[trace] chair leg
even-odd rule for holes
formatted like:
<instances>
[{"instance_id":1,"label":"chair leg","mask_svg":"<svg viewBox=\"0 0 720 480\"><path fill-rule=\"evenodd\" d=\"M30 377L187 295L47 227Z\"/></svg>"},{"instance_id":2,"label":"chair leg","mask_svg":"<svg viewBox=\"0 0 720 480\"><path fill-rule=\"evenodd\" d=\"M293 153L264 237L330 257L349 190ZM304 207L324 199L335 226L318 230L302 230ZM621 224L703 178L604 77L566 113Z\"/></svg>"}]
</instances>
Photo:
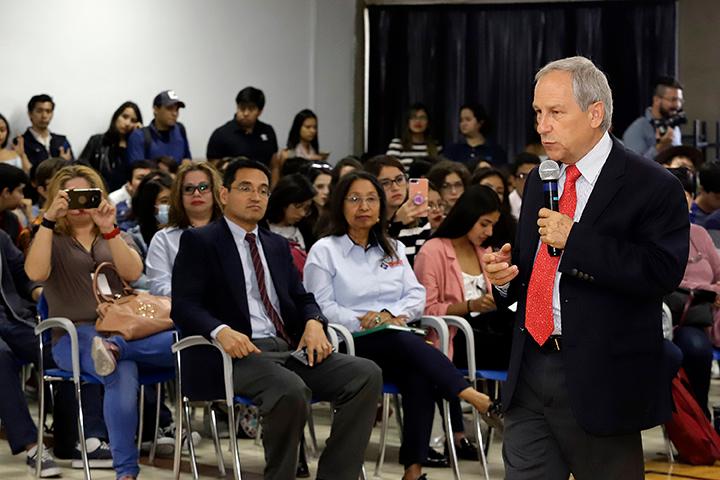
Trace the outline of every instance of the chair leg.
<instances>
[{"instance_id":1,"label":"chair leg","mask_svg":"<svg viewBox=\"0 0 720 480\"><path fill-rule=\"evenodd\" d=\"M450 417L449 402L444 399L442 403L443 407L443 420L445 424L446 438L446 442L448 446L449 457L455 480L460 480L460 473L454 441L454 437Z\"/></svg>"},{"instance_id":2,"label":"chair leg","mask_svg":"<svg viewBox=\"0 0 720 480\"><path fill-rule=\"evenodd\" d=\"M85 480L91 480L85 435L84 424L84 416L82 407L81 390L81 383L79 382L74 382L78 407L78 433L81 452L81 456L83 463L84 476Z\"/></svg>"},{"instance_id":3,"label":"chair leg","mask_svg":"<svg viewBox=\"0 0 720 480\"><path fill-rule=\"evenodd\" d=\"M144 395L145 391L143 385L140 386L139 401L138 433L137 442L137 447L138 453L140 456L144 424Z\"/></svg>"},{"instance_id":4,"label":"chair leg","mask_svg":"<svg viewBox=\"0 0 720 480\"><path fill-rule=\"evenodd\" d=\"M485 479L489 480L489 475L487 461L487 456L485 450L480 424L480 416L477 410L473 409L473 423L478 444L478 448L479 458L485 475Z\"/></svg>"},{"instance_id":5,"label":"chair leg","mask_svg":"<svg viewBox=\"0 0 720 480\"><path fill-rule=\"evenodd\" d=\"M35 476L36 479L40 479L41 471L41 462L44 446L44 423L45 403L44 380L43 372L41 370L39 377L39 390L38 394L39 410L37 449L37 456Z\"/></svg>"},{"instance_id":6,"label":"chair leg","mask_svg":"<svg viewBox=\"0 0 720 480\"><path fill-rule=\"evenodd\" d=\"M400 400L400 394L396 394L392 396L395 410L395 417L398 425L400 442L403 443L403 423L402 408Z\"/></svg>"},{"instance_id":7,"label":"chair leg","mask_svg":"<svg viewBox=\"0 0 720 480\"><path fill-rule=\"evenodd\" d=\"M184 399L184 408L185 418L186 424L187 438L192 438L192 427L191 422L192 418L191 413L191 408L187 399ZM190 456L190 460L192 473L194 479L197 480L199 477L197 463L194 446L191 441L188 444Z\"/></svg>"},{"instance_id":8,"label":"chair leg","mask_svg":"<svg viewBox=\"0 0 720 480\"><path fill-rule=\"evenodd\" d=\"M213 439L220 476L226 476L226 471L223 458L221 445L220 443L217 425L217 420L215 410L213 409L212 404L208 406L208 413L210 417L210 423L211 431Z\"/></svg>"},{"instance_id":9,"label":"chair leg","mask_svg":"<svg viewBox=\"0 0 720 480\"><path fill-rule=\"evenodd\" d=\"M156 401L155 420L153 436L153 440L151 446L149 454L149 460L150 464L154 464L154 461L156 452L158 437L160 409L161 403L161 392L162 384L157 382L156 387Z\"/></svg>"},{"instance_id":10,"label":"chair leg","mask_svg":"<svg viewBox=\"0 0 720 480\"><path fill-rule=\"evenodd\" d=\"M361 467L361 471L359 477L360 480L368 480L366 471L364 463Z\"/></svg>"},{"instance_id":11,"label":"chair leg","mask_svg":"<svg viewBox=\"0 0 720 480\"><path fill-rule=\"evenodd\" d=\"M388 425L390 401L391 394L383 394L382 409L382 421L380 439L380 451L376 463L375 471L374 475L378 477L380 476L381 471L384 461L386 446L386 441Z\"/></svg>"},{"instance_id":12,"label":"chair leg","mask_svg":"<svg viewBox=\"0 0 720 480\"><path fill-rule=\"evenodd\" d=\"M310 454L314 457L319 456L319 450L316 435L312 407L311 405L308 405L308 409L307 426L309 431L310 437L311 442L310 443L311 450Z\"/></svg>"},{"instance_id":13,"label":"chair leg","mask_svg":"<svg viewBox=\"0 0 720 480\"><path fill-rule=\"evenodd\" d=\"M230 437L230 443L233 459L233 468L235 480L241 480L241 471L238 447L237 442L237 435L235 419L235 404L227 404L228 412L228 425Z\"/></svg>"},{"instance_id":14,"label":"chair leg","mask_svg":"<svg viewBox=\"0 0 720 480\"><path fill-rule=\"evenodd\" d=\"M671 463L675 463L675 461L673 449L672 444L669 438L665 425L662 425L662 430L669 461Z\"/></svg>"}]
</instances>

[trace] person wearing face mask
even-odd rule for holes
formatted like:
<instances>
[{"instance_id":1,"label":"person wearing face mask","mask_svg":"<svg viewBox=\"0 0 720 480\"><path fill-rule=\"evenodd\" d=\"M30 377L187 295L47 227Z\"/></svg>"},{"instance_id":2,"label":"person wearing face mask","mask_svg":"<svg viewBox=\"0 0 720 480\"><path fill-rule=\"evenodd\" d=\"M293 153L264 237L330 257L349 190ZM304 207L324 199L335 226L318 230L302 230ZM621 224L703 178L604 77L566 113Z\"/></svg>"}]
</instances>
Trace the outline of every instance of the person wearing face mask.
<instances>
[{"instance_id":1,"label":"person wearing face mask","mask_svg":"<svg viewBox=\"0 0 720 480\"><path fill-rule=\"evenodd\" d=\"M157 231L168 222L168 213L170 198L170 189L172 185L172 179L168 173L157 170L145 176L139 185L132 199L132 208L133 216L137 223L135 227L128 230L137 244L143 258L147 252L147 247Z\"/></svg>"},{"instance_id":2,"label":"person wearing face mask","mask_svg":"<svg viewBox=\"0 0 720 480\"><path fill-rule=\"evenodd\" d=\"M118 107L111 117L110 124L106 132L91 136L79 157L79 162L90 165L100 173L106 182L108 190L112 192L121 188L125 184L128 174L127 139L136 127L142 126L142 116L137 103L126 101Z\"/></svg>"}]
</instances>

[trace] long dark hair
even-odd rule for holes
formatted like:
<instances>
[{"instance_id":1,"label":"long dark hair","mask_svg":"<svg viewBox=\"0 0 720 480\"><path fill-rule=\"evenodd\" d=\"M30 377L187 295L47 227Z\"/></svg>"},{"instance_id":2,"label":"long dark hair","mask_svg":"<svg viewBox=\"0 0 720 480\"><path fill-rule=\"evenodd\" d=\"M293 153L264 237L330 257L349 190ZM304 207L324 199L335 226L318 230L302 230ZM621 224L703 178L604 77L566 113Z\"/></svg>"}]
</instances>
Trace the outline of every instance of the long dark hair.
<instances>
[{"instance_id":1,"label":"long dark hair","mask_svg":"<svg viewBox=\"0 0 720 480\"><path fill-rule=\"evenodd\" d=\"M488 115L484 107L480 104L476 102L471 102L463 104L460 108L459 111L460 114L464 109L470 110L478 123L481 123L479 130L479 133L486 135L492 131L493 127L491 120Z\"/></svg>"},{"instance_id":2,"label":"long dark hair","mask_svg":"<svg viewBox=\"0 0 720 480\"><path fill-rule=\"evenodd\" d=\"M288 149L295 149L300 142L300 131L303 124L306 119L311 118L315 119L317 123L317 117L315 113L308 109L304 109L299 112L295 116L288 135L287 146ZM316 135L310 143L315 152L319 152L318 135L316 131Z\"/></svg>"},{"instance_id":3,"label":"long dark hair","mask_svg":"<svg viewBox=\"0 0 720 480\"><path fill-rule=\"evenodd\" d=\"M512 215L509 200L509 193L510 193L508 181L502 171L489 167L477 169L471 180L471 185L478 185L483 179L493 176L497 176L503 181L505 192L500 207L501 216L498 222L494 228L494 232L490 242L493 247L500 247L505 243L513 243L517 227L517 223Z\"/></svg>"},{"instance_id":4,"label":"long dark hair","mask_svg":"<svg viewBox=\"0 0 720 480\"><path fill-rule=\"evenodd\" d=\"M282 221L285 215L285 209L290 205L296 203L302 203L312 199L316 193L315 189L308 179L301 174L293 174L281 178L275 186L269 199L265 218L270 223L276 224Z\"/></svg>"},{"instance_id":5,"label":"long dark hair","mask_svg":"<svg viewBox=\"0 0 720 480\"><path fill-rule=\"evenodd\" d=\"M424 141L427 146L428 156L436 156L438 152L438 146L437 142L432 135L432 124L429 112L426 106L421 103L413 103L405 113L403 120L404 122L401 128L401 141L404 150L411 150L413 145L412 138L412 133L409 128L409 123L410 119L416 112L421 111L425 112L428 118L427 125L424 135Z\"/></svg>"},{"instance_id":6,"label":"long dark hair","mask_svg":"<svg viewBox=\"0 0 720 480\"><path fill-rule=\"evenodd\" d=\"M133 217L137 220L143 239L148 247L152 238L161 226L159 225L155 215L155 203L158 195L164 189L171 189L173 180L169 174L156 170L147 175L140 183L132 199L132 209Z\"/></svg>"},{"instance_id":7,"label":"long dark hair","mask_svg":"<svg viewBox=\"0 0 720 480\"><path fill-rule=\"evenodd\" d=\"M120 140L120 134L116 126L116 121L126 108L131 108L134 110L138 123L143 123L142 116L138 105L131 101L126 101L118 107L112 116L108 130L104 133L103 142L106 145L117 145Z\"/></svg>"},{"instance_id":8,"label":"long dark hair","mask_svg":"<svg viewBox=\"0 0 720 480\"><path fill-rule=\"evenodd\" d=\"M467 234L473 227L481 216L495 212L500 212L501 205L496 192L489 187L481 185L473 185L464 191L441 224L433 235L433 238L442 238L455 239L460 238ZM490 244L494 235L485 242Z\"/></svg>"},{"instance_id":9,"label":"long dark hair","mask_svg":"<svg viewBox=\"0 0 720 480\"><path fill-rule=\"evenodd\" d=\"M4 122L6 126L7 132L7 133L6 137L4 141L0 146L0 148L4 148L6 147L11 136L10 124L9 123L4 115L0 114L0 120Z\"/></svg>"},{"instance_id":10,"label":"long dark hair","mask_svg":"<svg viewBox=\"0 0 720 480\"><path fill-rule=\"evenodd\" d=\"M330 208L326 226L322 232L320 237L331 236L341 236L348 233L349 226L344 214L345 199L354 182L360 180L367 180L372 184L380 200L379 220L371 229L370 238L375 240L387 257L398 259L396 250L392 242L387 235L387 220L384 214L387 208L384 190L376 178L367 172L356 170L344 175L335 187L330 198Z\"/></svg>"}]
</instances>

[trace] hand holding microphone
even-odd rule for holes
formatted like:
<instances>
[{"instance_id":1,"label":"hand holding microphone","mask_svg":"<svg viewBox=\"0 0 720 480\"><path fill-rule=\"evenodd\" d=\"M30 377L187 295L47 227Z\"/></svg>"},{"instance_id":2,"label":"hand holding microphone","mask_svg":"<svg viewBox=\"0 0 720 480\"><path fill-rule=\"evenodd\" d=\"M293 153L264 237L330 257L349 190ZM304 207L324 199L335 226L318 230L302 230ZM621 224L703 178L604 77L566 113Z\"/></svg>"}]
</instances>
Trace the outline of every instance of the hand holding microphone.
<instances>
[{"instance_id":1,"label":"hand holding microphone","mask_svg":"<svg viewBox=\"0 0 720 480\"><path fill-rule=\"evenodd\" d=\"M560 168L557 162L550 160L545 160L540 165L539 170L539 174L543 184L545 207L539 211L537 224L541 242L548 246L548 251L550 256L556 257L561 255L561 250L565 248L566 243L573 225L573 219L559 212L559 208L558 181L560 177Z\"/></svg>"}]
</instances>

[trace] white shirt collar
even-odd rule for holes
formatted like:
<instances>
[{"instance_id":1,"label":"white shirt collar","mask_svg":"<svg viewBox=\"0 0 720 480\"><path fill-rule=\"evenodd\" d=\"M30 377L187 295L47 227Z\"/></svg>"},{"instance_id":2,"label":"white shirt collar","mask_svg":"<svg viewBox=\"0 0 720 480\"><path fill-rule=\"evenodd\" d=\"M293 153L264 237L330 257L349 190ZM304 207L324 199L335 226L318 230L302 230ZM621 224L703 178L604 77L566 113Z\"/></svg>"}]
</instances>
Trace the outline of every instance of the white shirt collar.
<instances>
[{"instance_id":1,"label":"white shirt collar","mask_svg":"<svg viewBox=\"0 0 720 480\"><path fill-rule=\"evenodd\" d=\"M575 164L584 179L592 185L594 185L607 158L612 148L613 144L608 132L606 131L601 138L591 150ZM567 166L563 165L563 175Z\"/></svg>"},{"instance_id":2,"label":"white shirt collar","mask_svg":"<svg viewBox=\"0 0 720 480\"><path fill-rule=\"evenodd\" d=\"M254 229L250 232L248 232L244 229L225 216L224 215L224 219L228 226L233 236L238 238L239 240L244 241L247 233L253 233L256 237L256 241L258 241L258 226L256 225Z\"/></svg>"}]
</instances>

